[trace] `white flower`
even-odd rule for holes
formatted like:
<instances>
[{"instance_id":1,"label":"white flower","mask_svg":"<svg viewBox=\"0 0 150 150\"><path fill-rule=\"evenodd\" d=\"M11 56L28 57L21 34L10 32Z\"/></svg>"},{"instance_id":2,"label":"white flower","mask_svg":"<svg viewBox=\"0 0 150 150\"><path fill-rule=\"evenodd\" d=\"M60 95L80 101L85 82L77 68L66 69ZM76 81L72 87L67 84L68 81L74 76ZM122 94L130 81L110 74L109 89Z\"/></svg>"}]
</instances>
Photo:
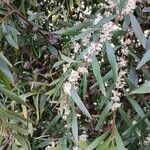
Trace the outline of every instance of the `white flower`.
<instances>
[{"instance_id":1,"label":"white flower","mask_svg":"<svg viewBox=\"0 0 150 150\"><path fill-rule=\"evenodd\" d=\"M83 141L87 141L87 139L88 135L85 133L84 133L79 136L79 140Z\"/></svg>"},{"instance_id":2,"label":"white flower","mask_svg":"<svg viewBox=\"0 0 150 150\"><path fill-rule=\"evenodd\" d=\"M53 141L51 142L51 146L48 146L44 149L47 150L51 150L55 147L56 143Z\"/></svg>"},{"instance_id":3,"label":"white flower","mask_svg":"<svg viewBox=\"0 0 150 150\"><path fill-rule=\"evenodd\" d=\"M111 110L114 111L116 111L121 105L122 104L118 102L114 102L112 106L111 105Z\"/></svg>"},{"instance_id":4,"label":"white flower","mask_svg":"<svg viewBox=\"0 0 150 150\"><path fill-rule=\"evenodd\" d=\"M127 65L127 61L123 58L121 56L119 64L121 68L122 67L125 67Z\"/></svg>"},{"instance_id":5,"label":"white flower","mask_svg":"<svg viewBox=\"0 0 150 150\"><path fill-rule=\"evenodd\" d=\"M113 91L115 90L112 91L113 95L112 99L116 102L119 102L120 100L121 93L117 91Z\"/></svg>"},{"instance_id":6,"label":"white flower","mask_svg":"<svg viewBox=\"0 0 150 150\"><path fill-rule=\"evenodd\" d=\"M47 150L51 150L51 146L48 146L44 149Z\"/></svg>"},{"instance_id":7,"label":"white flower","mask_svg":"<svg viewBox=\"0 0 150 150\"><path fill-rule=\"evenodd\" d=\"M127 56L129 51L128 48L129 47L124 47L121 49L121 53L126 56Z\"/></svg>"},{"instance_id":8,"label":"white flower","mask_svg":"<svg viewBox=\"0 0 150 150\"><path fill-rule=\"evenodd\" d=\"M149 145L150 143L150 135L149 133L144 142L144 145Z\"/></svg>"},{"instance_id":9,"label":"white flower","mask_svg":"<svg viewBox=\"0 0 150 150\"><path fill-rule=\"evenodd\" d=\"M78 72L82 74L88 74L88 71L86 67L82 66L83 67L78 67Z\"/></svg>"},{"instance_id":10,"label":"white flower","mask_svg":"<svg viewBox=\"0 0 150 150\"><path fill-rule=\"evenodd\" d=\"M70 93L72 86L73 85L69 82L65 82L63 85L64 94L65 93L69 95L71 95L71 91Z\"/></svg>"},{"instance_id":11,"label":"white flower","mask_svg":"<svg viewBox=\"0 0 150 150\"><path fill-rule=\"evenodd\" d=\"M64 107L63 110L64 108L64 113L62 117L64 120L67 120L67 116L68 117L70 113L70 109L68 105L69 104L66 104L62 107Z\"/></svg>"},{"instance_id":12,"label":"white flower","mask_svg":"<svg viewBox=\"0 0 150 150\"><path fill-rule=\"evenodd\" d=\"M127 15L133 12L136 7L136 2L140 1L142 0L128 0L128 2L126 6L122 12L121 13L122 16Z\"/></svg>"},{"instance_id":13,"label":"white flower","mask_svg":"<svg viewBox=\"0 0 150 150\"><path fill-rule=\"evenodd\" d=\"M107 0L107 3L113 8L117 6L117 3L113 3L115 2L112 0Z\"/></svg>"},{"instance_id":14,"label":"white flower","mask_svg":"<svg viewBox=\"0 0 150 150\"><path fill-rule=\"evenodd\" d=\"M74 146L72 150L80 150L79 147L75 146Z\"/></svg>"},{"instance_id":15,"label":"white flower","mask_svg":"<svg viewBox=\"0 0 150 150\"><path fill-rule=\"evenodd\" d=\"M65 73L70 65L70 63L68 64L63 64L63 73Z\"/></svg>"},{"instance_id":16,"label":"white flower","mask_svg":"<svg viewBox=\"0 0 150 150\"><path fill-rule=\"evenodd\" d=\"M71 74L69 76L68 80L70 83L74 83L75 84L78 80L80 78L79 73L78 71L72 70Z\"/></svg>"},{"instance_id":17,"label":"white flower","mask_svg":"<svg viewBox=\"0 0 150 150\"><path fill-rule=\"evenodd\" d=\"M93 24L95 25L103 18L100 14L98 15L97 16L94 21Z\"/></svg>"},{"instance_id":18,"label":"white flower","mask_svg":"<svg viewBox=\"0 0 150 150\"><path fill-rule=\"evenodd\" d=\"M76 43L74 48L74 52L77 53L80 47L79 43Z\"/></svg>"}]
</instances>

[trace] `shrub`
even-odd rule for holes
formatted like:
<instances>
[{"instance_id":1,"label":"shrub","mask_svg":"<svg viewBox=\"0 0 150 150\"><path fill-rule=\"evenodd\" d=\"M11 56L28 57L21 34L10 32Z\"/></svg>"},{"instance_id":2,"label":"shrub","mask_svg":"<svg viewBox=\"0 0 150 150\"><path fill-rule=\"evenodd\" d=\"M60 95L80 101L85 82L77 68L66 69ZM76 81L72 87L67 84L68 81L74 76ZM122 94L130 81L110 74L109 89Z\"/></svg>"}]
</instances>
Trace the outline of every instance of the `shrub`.
<instances>
[{"instance_id":1,"label":"shrub","mask_svg":"<svg viewBox=\"0 0 150 150\"><path fill-rule=\"evenodd\" d=\"M83 1L77 0L31 0L14 1L5 0L1 0L0 4L0 63L0 149L25 150L34 150L38 149L53 150L135 150L146 150L150 149L149 143L150 141L149 102L150 94L150 70L149 59L150 61L149 15L150 9L149 4L149 0L87 0Z\"/></svg>"}]
</instances>

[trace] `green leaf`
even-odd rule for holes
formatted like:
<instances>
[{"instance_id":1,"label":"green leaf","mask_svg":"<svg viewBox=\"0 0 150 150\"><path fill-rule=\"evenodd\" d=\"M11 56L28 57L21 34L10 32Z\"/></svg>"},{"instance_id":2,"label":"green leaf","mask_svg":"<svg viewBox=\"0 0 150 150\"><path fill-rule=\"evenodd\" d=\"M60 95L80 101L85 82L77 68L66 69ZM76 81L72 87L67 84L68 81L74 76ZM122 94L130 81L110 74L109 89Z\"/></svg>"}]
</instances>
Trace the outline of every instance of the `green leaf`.
<instances>
[{"instance_id":1,"label":"green leaf","mask_svg":"<svg viewBox=\"0 0 150 150\"><path fill-rule=\"evenodd\" d=\"M85 150L92 150L96 148L102 141L104 141L105 138L109 135L109 131L106 132L99 137L94 140Z\"/></svg>"},{"instance_id":2,"label":"green leaf","mask_svg":"<svg viewBox=\"0 0 150 150\"><path fill-rule=\"evenodd\" d=\"M18 120L24 122L33 122L30 120L25 118L17 113L13 112L14 111L5 110L1 108L0 109L0 116L5 117L3 118L8 118Z\"/></svg>"},{"instance_id":3,"label":"green leaf","mask_svg":"<svg viewBox=\"0 0 150 150\"><path fill-rule=\"evenodd\" d=\"M52 55L56 57L57 55L58 57L58 53L57 49L53 46L49 44L48 46L48 50L52 53Z\"/></svg>"},{"instance_id":4,"label":"green leaf","mask_svg":"<svg viewBox=\"0 0 150 150\"><path fill-rule=\"evenodd\" d=\"M73 10L74 6L73 0L69 0L69 5L71 12Z\"/></svg>"},{"instance_id":5,"label":"green leaf","mask_svg":"<svg viewBox=\"0 0 150 150\"><path fill-rule=\"evenodd\" d=\"M111 108L113 102L111 100L111 103L110 101L104 109L100 116L97 124L95 128L97 131L98 129L99 131L100 127L101 129L107 116L109 111Z\"/></svg>"},{"instance_id":6,"label":"green leaf","mask_svg":"<svg viewBox=\"0 0 150 150\"><path fill-rule=\"evenodd\" d=\"M81 1L79 0L75 0L77 5L80 7L81 5Z\"/></svg>"},{"instance_id":7,"label":"green leaf","mask_svg":"<svg viewBox=\"0 0 150 150\"><path fill-rule=\"evenodd\" d=\"M92 118L90 114L85 106L81 100L79 96L74 88L72 88L71 91L71 96L74 101L80 109L87 117Z\"/></svg>"},{"instance_id":8,"label":"green leaf","mask_svg":"<svg viewBox=\"0 0 150 150\"><path fill-rule=\"evenodd\" d=\"M76 143L78 142L78 129L77 116L75 112L75 108L73 106L72 108L72 120L71 125L72 129L72 133Z\"/></svg>"},{"instance_id":9,"label":"green leaf","mask_svg":"<svg viewBox=\"0 0 150 150\"><path fill-rule=\"evenodd\" d=\"M4 87L0 86L0 92L1 92L6 96L10 98L10 99L19 103L28 107L29 107L27 103L24 101L22 100L24 99L22 99L14 93L9 90L5 89Z\"/></svg>"},{"instance_id":10,"label":"green leaf","mask_svg":"<svg viewBox=\"0 0 150 150\"><path fill-rule=\"evenodd\" d=\"M107 43L106 41L106 50L109 62L111 66L114 77L115 82L116 81L118 74L118 65L116 59L116 57L114 53L113 49L108 41Z\"/></svg>"},{"instance_id":11,"label":"green leaf","mask_svg":"<svg viewBox=\"0 0 150 150\"><path fill-rule=\"evenodd\" d=\"M139 23L133 14L130 14L131 23L135 34L139 41L143 46L145 48L146 48L147 40L145 36L144 35Z\"/></svg>"},{"instance_id":12,"label":"green leaf","mask_svg":"<svg viewBox=\"0 0 150 150\"><path fill-rule=\"evenodd\" d=\"M98 84L100 89L102 92L104 96L106 96L106 92L103 81L100 70L100 66L96 57L94 56L93 55L92 62L92 67L94 75Z\"/></svg>"},{"instance_id":13,"label":"green leaf","mask_svg":"<svg viewBox=\"0 0 150 150\"><path fill-rule=\"evenodd\" d=\"M123 142L119 133L115 125L115 132L114 132L117 146L118 150L126 150L126 148L124 146Z\"/></svg>"},{"instance_id":14,"label":"green leaf","mask_svg":"<svg viewBox=\"0 0 150 150\"><path fill-rule=\"evenodd\" d=\"M9 67L13 67L11 63L9 61L4 55L3 52L0 52L0 59L4 61Z\"/></svg>"},{"instance_id":15,"label":"green leaf","mask_svg":"<svg viewBox=\"0 0 150 150\"><path fill-rule=\"evenodd\" d=\"M17 49L19 49L18 45L17 44L13 38L13 37L7 29L4 24L3 22L2 24L2 30L5 37L8 43L13 47Z\"/></svg>"},{"instance_id":16,"label":"green leaf","mask_svg":"<svg viewBox=\"0 0 150 150\"><path fill-rule=\"evenodd\" d=\"M120 0L119 5L119 11L121 12L125 7L128 1L129 0Z\"/></svg>"},{"instance_id":17,"label":"green leaf","mask_svg":"<svg viewBox=\"0 0 150 150\"><path fill-rule=\"evenodd\" d=\"M60 54L62 59L65 61L69 63L77 63L78 61L73 60L73 59L66 56L61 53Z\"/></svg>"},{"instance_id":18,"label":"green leaf","mask_svg":"<svg viewBox=\"0 0 150 150\"><path fill-rule=\"evenodd\" d=\"M126 135L131 134L133 130L135 130L139 125L140 127L140 125L142 122L150 117L150 113L147 113L146 115L135 124L130 127L122 134L123 136Z\"/></svg>"},{"instance_id":19,"label":"green leaf","mask_svg":"<svg viewBox=\"0 0 150 150\"><path fill-rule=\"evenodd\" d=\"M147 81L147 82L143 84L134 90L129 93L133 94L139 94L150 93L150 81Z\"/></svg>"},{"instance_id":20,"label":"green leaf","mask_svg":"<svg viewBox=\"0 0 150 150\"><path fill-rule=\"evenodd\" d=\"M134 65L131 65L129 73L129 79L136 87L138 84L138 78L137 73L134 67L132 66Z\"/></svg>"},{"instance_id":21,"label":"green leaf","mask_svg":"<svg viewBox=\"0 0 150 150\"><path fill-rule=\"evenodd\" d=\"M59 113L58 116L57 114L54 118L43 132L42 135L45 135L54 125L58 123L58 121L60 118L61 117Z\"/></svg>"},{"instance_id":22,"label":"green leaf","mask_svg":"<svg viewBox=\"0 0 150 150\"><path fill-rule=\"evenodd\" d=\"M150 12L150 7L146 7L141 11L146 12Z\"/></svg>"},{"instance_id":23,"label":"green leaf","mask_svg":"<svg viewBox=\"0 0 150 150\"><path fill-rule=\"evenodd\" d=\"M7 64L8 63L10 63L6 60L8 59L5 59L5 58L2 54L1 52L0 55L1 53L0 58L0 69L2 72L6 77L6 79L7 77L11 84L12 83L13 85L14 81L13 76Z\"/></svg>"},{"instance_id":24,"label":"green leaf","mask_svg":"<svg viewBox=\"0 0 150 150\"><path fill-rule=\"evenodd\" d=\"M64 29L54 32L53 33L61 35L75 35L81 32L79 31L83 28L85 28L92 25L94 23L91 21L85 21L75 26L68 28Z\"/></svg>"},{"instance_id":25,"label":"green leaf","mask_svg":"<svg viewBox=\"0 0 150 150\"><path fill-rule=\"evenodd\" d=\"M142 118L146 115L145 114L143 110L139 104L130 96L126 96L126 97L132 106L140 117ZM150 126L150 124L148 120L145 121L148 126Z\"/></svg>"},{"instance_id":26,"label":"green leaf","mask_svg":"<svg viewBox=\"0 0 150 150\"><path fill-rule=\"evenodd\" d=\"M150 49L148 50L147 50L140 62L138 64L137 69L141 68L141 67L147 63L150 59Z\"/></svg>"},{"instance_id":27,"label":"green leaf","mask_svg":"<svg viewBox=\"0 0 150 150\"><path fill-rule=\"evenodd\" d=\"M17 132L24 135L28 135L29 134L28 131L23 128L22 128L15 124L9 123L7 123L8 126L13 129Z\"/></svg>"}]
</instances>

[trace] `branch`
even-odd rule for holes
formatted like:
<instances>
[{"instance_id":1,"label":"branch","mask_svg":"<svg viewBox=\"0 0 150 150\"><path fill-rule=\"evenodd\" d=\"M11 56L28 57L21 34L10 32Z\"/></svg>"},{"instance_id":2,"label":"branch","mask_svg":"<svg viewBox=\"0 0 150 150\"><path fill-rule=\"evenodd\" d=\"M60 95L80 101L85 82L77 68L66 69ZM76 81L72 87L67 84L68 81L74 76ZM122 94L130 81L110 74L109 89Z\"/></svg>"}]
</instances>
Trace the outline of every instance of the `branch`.
<instances>
[{"instance_id":1,"label":"branch","mask_svg":"<svg viewBox=\"0 0 150 150\"><path fill-rule=\"evenodd\" d=\"M4 3L8 8L12 10L12 13L14 13L25 21L32 30L33 31L36 33L38 33L43 36L46 40L46 41L50 42L49 41L46 35L45 34L44 35L42 31L38 29L34 30L34 25L20 13L17 11L15 7L5 2Z\"/></svg>"}]
</instances>

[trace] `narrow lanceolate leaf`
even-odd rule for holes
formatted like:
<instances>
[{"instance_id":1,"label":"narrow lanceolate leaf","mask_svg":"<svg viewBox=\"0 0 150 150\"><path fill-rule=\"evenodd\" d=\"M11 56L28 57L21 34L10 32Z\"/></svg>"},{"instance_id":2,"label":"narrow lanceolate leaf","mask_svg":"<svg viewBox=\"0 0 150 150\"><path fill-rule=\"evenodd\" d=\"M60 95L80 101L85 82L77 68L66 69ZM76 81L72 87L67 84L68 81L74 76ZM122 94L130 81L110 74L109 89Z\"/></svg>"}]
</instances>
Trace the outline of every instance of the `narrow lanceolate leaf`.
<instances>
[{"instance_id":1,"label":"narrow lanceolate leaf","mask_svg":"<svg viewBox=\"0 0 150 150\"><path fill-rule=\"evenodd\" d=\"M140 43L142 44L145 49L146 47L147 40L146 37L144 35L139 23L133 14L131 14L130 17L132 26L135 34Z\"/></svg>"},{"instance_id":2,"label":"narrow lanceolate leaf","mask_svg":"<svg viewBox=\"0 0 150 150\"><path fill-rule=\"evenodd\" d=\"M62 59L67 62L70 63L76 63L78 61L73 60L73 59L66 56L61 53L60 54Z\"/></svg>"},{"instance_id":3,"label":"narrow lanceolate leaf","mask_svg":"<svg viewBox=\"0 0 150 150\"><path fill-rule=\"evenodd\" d=\"M116 81L118 73L118 65L116 60L116 56L115 55L112 47L109 42L106 42L106 50L109 62L111 66L115 81Z\"/></svg>"},{"instance_id":4,"label":"narrow lanceolate leaf","mask_svg":"<svg viewBox=\"0 0 150 150\"><path fill-rule=\"evenodd\" d=\"M130 127L121 135L124 135L122 136L127 135L133 132L133 130L134 130L141 125L141 124L144 120L149 118L150 117L150 113L147 113L146 115L135 124Z\"/></svg>"},{"instance_id":5,"label":"narrow lanceolate leaf","mask_svg":"<svg viewBox=\"0 0 150 150\"><path fill-rule=\"evenodd\" d=\"M115 125L115 130L114 134L115 132L115 137L118 150L126 150L126 148L124 146L123 142L119 133Z\"/></svg>"},{"instance_id":6,"label":"narrow lanceolate leaf","mask_svg":"<svg viewBox=\"0 0 150 150\"><path fill-rule=\"evenodd\" d=\"M141 11L146 12L150 12L150 7L146 7Z\"/></svg>"},{"instance_id":7,"label":"narrow lanceolate leaf","mask_svg":"<svg viewBox=\"0 0 150 150\"><path fill-rule=\"evenodd\" d=\"M94 140L85 150L92 150L96 148L102 141L104 141L105 138L109 135L109 131L106 132L102 135Z\"/></svg>"},{"instance_id":8,"label":"narrow lanceolate leaf","mask_svg":"<svg viewBox=\"0 0 150 150\"><path fill-rule=\"evenodd\" d=\"M71 123L73 136L74 137L76 144L78 141L78 129L77 116L75 112L74 106L72 109L72 122Z\"/></svg>"},{"instance_id":9,"label":"narrow lanceolate leaf","mask_svg":"<svg viewBox=\"0 0 150 150\"><path fill-rule=\"evenodd\" d=\"M79 96L74 88L72 88L71 91L71 96L73 100L77 105L82 112L88 117L91 118L91 116L87 109L81 100Z\"/></svg>"},{"instance_id":10,"label":"narrow lanceolate leaf","mask_svg":"<svg viewBox=\"0 0 150 150\"><path fill-rule=\"evenodd\" d=\"M104 96L106 96L106 92L103 81L100 70L100 66L96 57L94 56L93 55L92 62L92 66L93 72L98 84L100 89L102 92Z\"/></svg>"},{"instance_id":11,"label":"narrow lanceolate leaf","mask_svg":"<svg viewBox=\"0 0 150 150\"><path fill-rule=\"evenodd\" d=\"M2 31L8 43L13 47L17 49L19 49L19 48L17 44L13 38L13 37L7 29L4 24L3 22L2 25Z\"/></svg>"},{"instance_id":12,"label":"narrow lanceolate leaf","mask_svg":"<svg viewBox=\"0 0 150 150\"><path fill-rule=\"evenodd\" d=\"M131 94L139 94L150 93L150 81L149 81L145 83L140 86L136 89L132 91L131 90Z\"/></svg>"},{"instance_id":13,"label":"narrow lanceolate leaf","mask_svg":"<svg viewBox=\"0 0 150 150\"><path fill-rule=\"evenodd\" d=\"M3 52L0 52L0 59L4 61L9 67L13 67L11 63L9 61L4 55Z\"/></svg>"},{"instance_id":14,"label":"narrow lanceolate leaf","mask_svg":"<svg viewBox=\"0 0 150 150\"><path fill-rule=\"evenodd\" d=\"M138 76L136 70L133 66L134 65L131 65L129 73L129 79L136 87L138 84Z\"/></svg>"},{"instance_id":15,"label":"narrow lanceolate leaf","mask_svg":"<svg viewBox=\"0 0 150 150\"><path fill-rule=\"evenodd\" d=\"M98 129L99 131L100 127L101 129L107 116L109 111L110 110L112 105L112 100L111 103L110 101L104 109L102 113L99 118L98 122L95 128L97 131Z\"/></svg>"},{"instance_id":16,"label":"narrow lanceolate leaf","mask_svg":"<svg viewBox=\"0 0 150 150\"><path fill-rule=\"evenodd\" d=\"M126 97L134 109L141 118L142 118L146 115L145 114L142 108L141 107L137 102L138 101L136 101L130 96L126 96ZM149 127L150 125L150 124L148 120L145 120L146 123Z\"/></svg>"},{"instance_id":17,"label":"narrow lanceolate leaf","mask_svg":"<svg viewBox=\"0 0 150 150\"><path fill-rule=\"evenodd\" d=\"M26 129L22 128L15 124L9 123L7 123L8 127L13 129L19 133L24 135L28 135L29 133Z\"/></svg>"},{"instance_id":18,"label":"narrow lanceolate leaf","mask_svg":"<svg viewBox=\"0 0 150 150\"><path fill-rule=\"evenodd\" d=\"M78 5L80 8L81 4L80 0L75 0L77 5Z\"/></svg>"},{"instance_id":19,"label":"narrow lanceolate leaf","mask_svg":"<svg viewBox=\"0 0 150 150\"><path fill-rule=\"evenodd\" d=\"M54 127L54 124L55 126L58 122L61 116L60 115L59 113L58 115L56 115L52 121L50 121L49 125L47 127L43 132L42 135L44 135L50 130Z\"/></svg>"},{"instance_id":20,"label":"narrow lanceolate leaf","mask_svg":"<svg viewBox=\"0 0 150 150\"><path fill-rule=\"evenodd\" d=\"M18 120L24 122L29 122L34 123L29 119L27 119L15 112L7 110L5 110L1 108L0 109L0 116L1 116L5 118L13 119Z\"/></svg>"},{"instance_id":21,"label":"narrow lanceolate leaf","mask_svg":"<svg viewBox=\"0 0 150 150\"><path fill-rule=\"evenodd\" d=\"M119 11L121 12L125 7L128 1L129 0L120 0L119 5Z\"/></svg>"},{"instance_id":22,"label":"narrow lanceolate leaf","mask_svg":"<svg viewBox=\"0 0 150 150\"><path fill-rule=\"evenodd\" d=\"M2 73L7 77L5 78L9 78L7 79L11 82L9 83L14 83L13 76L8 66L4 60L2 59L5 59L0 57L0 71L2 71Z\"/></svg>"},{"instance_id":23,"label":"narrow lanceolate leaf","mask_svg":"<svg viewBox=\"0 0 150 150\"><path fill-rule=\"evenodd\" d=\"M147 63L150 59L150 49L148 50L147 50L140 62L138 64L137 69L141 68L141 67Z\"/></svg>"},{"instance_id":24,"label":"narrow lanceolate leaf","mask_svg":"<svg viewBox=\"0 0 150 150\"><path fill-rule=\"evenodd\" d=\"M0 92L4 94L4 95L8 97L13 101L15 101L19 103L28 107L29 107L25 101L24 101L18 96L14 93L9 90L5 89L4 87L0 86Z\"/></svg>"}]
</instances>

